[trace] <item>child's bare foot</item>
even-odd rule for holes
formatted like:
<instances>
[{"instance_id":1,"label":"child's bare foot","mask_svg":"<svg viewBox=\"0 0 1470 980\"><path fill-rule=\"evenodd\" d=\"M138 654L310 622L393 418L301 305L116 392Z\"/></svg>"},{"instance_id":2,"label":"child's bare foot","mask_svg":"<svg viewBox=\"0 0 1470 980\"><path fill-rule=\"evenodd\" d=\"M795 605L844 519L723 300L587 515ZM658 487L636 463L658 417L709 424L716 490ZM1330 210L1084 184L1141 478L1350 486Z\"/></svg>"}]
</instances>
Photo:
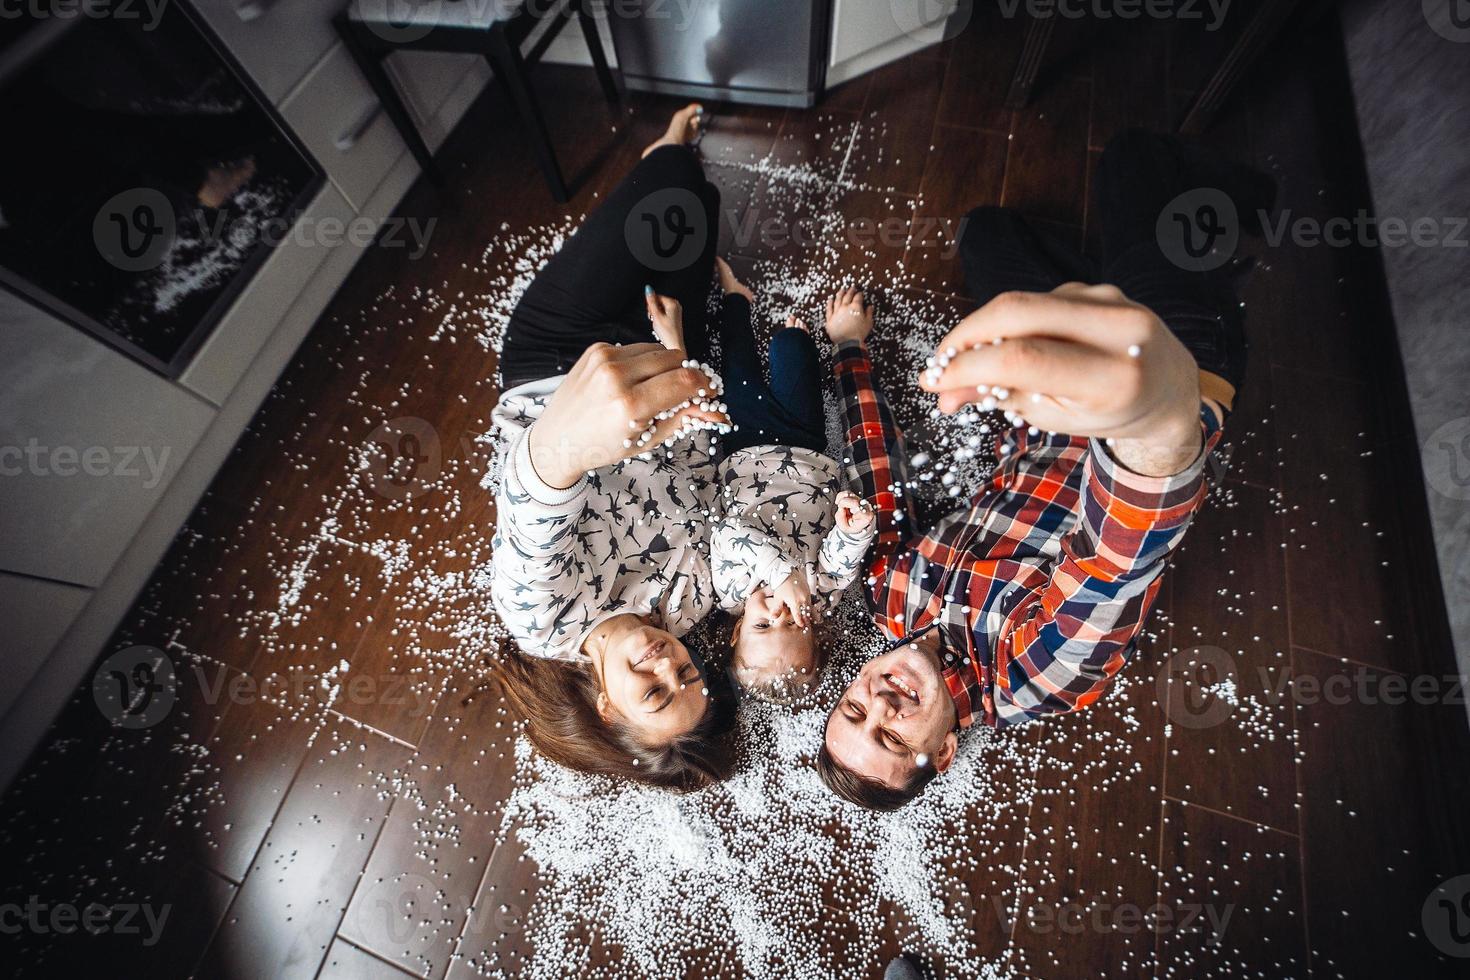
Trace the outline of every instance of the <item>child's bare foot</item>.
<instances>
[{"instance_id":1,"label":"child's bare foot","mask_svg":"<svg viewBox=\"0 0 1470 980\"><path fill-rule=\"evenodd\" d=\"M664 135L645 148L640 156L645 157L659 147L666 145L683 145L693 143L698 136L703 120L703 107L697 103L691 103L674 114Z\"/></svg>"},{"instance_id":2,"label":"child's bare foot","mask_svg":"<svg viewBox=\"0 0 1470 980\"><path fill-rule=\"evenodd\" d=\"M810 330L809 325L802 319L792 314L786 318L785 327L795 329L810 334Z\"/></svg>"},{"instance_id":3,"label":"child's bare foot","mask_svg":"<svg viewBox=\"0 0 1470 980\"><path fill-rule=\"evenodd\" d=\"M715 263L721 289L723 294L728 295L733 293L745 297L748 302L754 303L753 292L744 284L737 279L731 268L723 258L716 257Z\"/></svg>"}]
</instances>

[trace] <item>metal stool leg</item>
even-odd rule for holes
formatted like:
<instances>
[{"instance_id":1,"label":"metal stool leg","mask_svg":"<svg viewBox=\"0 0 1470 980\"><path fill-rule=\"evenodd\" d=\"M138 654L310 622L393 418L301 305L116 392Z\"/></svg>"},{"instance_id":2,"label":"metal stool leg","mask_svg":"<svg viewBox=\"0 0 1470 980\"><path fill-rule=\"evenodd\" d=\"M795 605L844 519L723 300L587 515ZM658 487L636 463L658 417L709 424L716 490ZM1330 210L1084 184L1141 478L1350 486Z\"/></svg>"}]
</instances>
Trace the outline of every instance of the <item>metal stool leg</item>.
<instances>
[{"instance_id":1,"label":"metal stool leg","mask_svg":"<svg viewBox=\"0 0 1470 980\"><path fill-rule=\"evenodd\" d=\"M532 146L554 199L558 202L566 202L570 197L559 167L539 108L526 82L524 64L519 52L500 27L489 30L488 43L488 56L496 73L503 81L531 138Z\"/></svg>"}]
</instances>

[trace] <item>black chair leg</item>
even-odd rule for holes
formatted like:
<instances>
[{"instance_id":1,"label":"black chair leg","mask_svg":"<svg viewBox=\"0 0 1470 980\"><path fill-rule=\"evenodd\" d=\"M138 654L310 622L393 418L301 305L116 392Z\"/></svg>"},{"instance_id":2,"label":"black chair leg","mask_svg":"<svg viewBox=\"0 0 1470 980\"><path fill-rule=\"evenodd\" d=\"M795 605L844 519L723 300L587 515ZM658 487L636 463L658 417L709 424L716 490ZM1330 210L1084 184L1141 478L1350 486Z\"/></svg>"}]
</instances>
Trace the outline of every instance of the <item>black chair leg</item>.
<instances>
[{"instance_id":1,"label":"black chair leg","mask_svg":"<svg viewBox=\"0 0 1470 980\"><path fill-rule=\"evenodd\" d=\"M424 140L383 63L384 52L377 47L366 42L354 24L343 14L336 19L337 28L345 47L374 91L385 111L398 129L400 135L426 175L437 185L443 185L443 178L434 161L433 155Z\"/></svg>"},{"instance_id":2,"label":"black chair leg","mask_svg":"<svg viewBox=\"0 0 1470 980\"><path fill-rule=\"evenodd\" d=\"M1029 102L1039 71L1044 60L1057 17L1051 16L1029 18L1027 26L1022 51L1004 103L1005 108L1011 110L1023 109Z\"/></svg>"},{"instance_id":3,"label":"black chair leg","mask_svg":"<svg viewBox=\"0 0 1470 980\"><path fill-rule=\"evenodd\" d=\"M559 203L568 201L570 196L558 165L542 115L526 81L524 63L518 51L504 32L497 27L488 32L488 56L496 75L502 79L531 138L532 146L554 199Z\"/></svg>"},{"instance_id":4,"label":"black chair leg","mask_svg":"<svg viewBox=\"0 0 1470 980\"><path fill-rule=\"evenodd\" d=\"M1289 17L1298 5L1298 0L1266 0L1255 15L1196 99L1179 128L1180 132L1187 135L1197 135L1204 132L1227 101L1242 77L1262 55L1278 35Z\"/></svg>"},{"instance_id":5,"label":"black chair leg","mask_svg":"<svg viewBox=\"0 0 1470 980\"><path fill-rule=\"evenodd\" d=\"M609 67L595 20L587 9L586 0L573 0L573 5L581 27L600 84L608 101L616 104L621 96Z\"/></svg>"}]
</instances>

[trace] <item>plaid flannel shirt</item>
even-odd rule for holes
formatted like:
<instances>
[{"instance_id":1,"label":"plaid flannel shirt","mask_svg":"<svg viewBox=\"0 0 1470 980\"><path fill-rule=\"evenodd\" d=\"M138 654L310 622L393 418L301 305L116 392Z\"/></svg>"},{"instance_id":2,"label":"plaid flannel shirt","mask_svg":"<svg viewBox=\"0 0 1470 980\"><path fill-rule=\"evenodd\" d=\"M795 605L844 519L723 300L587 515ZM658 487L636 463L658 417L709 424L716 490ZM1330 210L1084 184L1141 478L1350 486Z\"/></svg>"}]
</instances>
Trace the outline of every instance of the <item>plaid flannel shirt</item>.
<instances>
[{"instance_id":1,"label":"plaid flannel shirt","mask_svg":"<svg viewBox=\"0 0 1470 980\"><path fill-rule=\"evenodd\" d=\"M879 527L869 566L869 601L876 623L895 640L939 627L943 643L944 675L962 728L978 721L1001 728L1050 713L1076 710L1094 703L1128 659L1160 585L1167 557L1177 547L1205 494L1204 462L1219 437L1217 427L1206 423L1206 448L1187 470L1166 478L1141 477L1116 463L1098 441L1018 428L997 435L997 469L966 510L951 515L926 532L915 526L914 511L905 489L907 456L891 410L872 380L872 366L863 346L849 343L838 348L835 370L844 407L849 480L876 508Z\"/></svg>"}]
</instances>

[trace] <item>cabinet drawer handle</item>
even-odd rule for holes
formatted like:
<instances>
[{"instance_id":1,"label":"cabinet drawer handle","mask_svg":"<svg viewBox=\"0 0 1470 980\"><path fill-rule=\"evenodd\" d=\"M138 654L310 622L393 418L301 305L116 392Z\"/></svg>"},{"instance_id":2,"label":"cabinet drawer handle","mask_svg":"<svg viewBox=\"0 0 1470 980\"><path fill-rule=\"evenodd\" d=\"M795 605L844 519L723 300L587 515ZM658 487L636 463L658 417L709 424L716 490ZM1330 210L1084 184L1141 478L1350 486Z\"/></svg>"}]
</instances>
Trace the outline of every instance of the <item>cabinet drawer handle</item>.
<instances>
[{"instance_id":1,"label":"cabinet drawer handle","mask_svg":"<svg viewBox=\"0 0 1470 980\"><path fill-rule=\"evenodd\" d=\"M336 138L335 145L336 149L344 152L350 150L360 139L383 111L381 103L375 103L366 109L355 123Z\"/></svg>"},{"instance_id":2,"label":"cabinet drawer handle","mask_svg":"<svg viewBox=\"0 0 1470 980\"><path fill-rule=\"evenodd\" d=\"M240 20L247 23L258 19L267 13L274 4L276 0L235 0L234 11Z\"/></svg>"}]
</instances>

